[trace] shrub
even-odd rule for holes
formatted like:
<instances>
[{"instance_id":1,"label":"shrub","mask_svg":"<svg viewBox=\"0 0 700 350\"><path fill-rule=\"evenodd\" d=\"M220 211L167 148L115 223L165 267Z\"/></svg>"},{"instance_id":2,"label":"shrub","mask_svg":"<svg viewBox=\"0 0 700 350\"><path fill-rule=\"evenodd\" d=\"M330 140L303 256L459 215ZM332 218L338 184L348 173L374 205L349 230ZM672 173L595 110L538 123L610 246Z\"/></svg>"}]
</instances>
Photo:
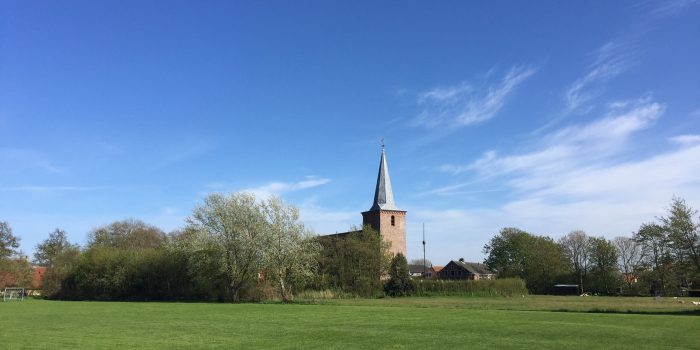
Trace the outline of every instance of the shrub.
<instances>
[{"instance_id":1,"label":"shrub","mask_svg":"<svg viewBox=\"0 0 700 350\"><path fill-rule=\"evenodd\" d=\"M475 296L484 297L495 296L510 297L528 294L525 282L521 279L517 278L505 278L507 279L483 280L438 280L422 279L416 281L414 294L418 296L435 296L458 295Z\"/></svg>"},{"instance_id":2,"label":"shrub","mask_svg":"<svg viewBox=\"0 0 700 350\"><path fill-rule=\"evenodd\" d=\"M386 294L393 297L406 296L410 295L414 289L414 284L410 277L407 261L403 254L400 253L392 258L389 274L390 278L387 282L384 289Z\"/></svg>"}]
</instances>

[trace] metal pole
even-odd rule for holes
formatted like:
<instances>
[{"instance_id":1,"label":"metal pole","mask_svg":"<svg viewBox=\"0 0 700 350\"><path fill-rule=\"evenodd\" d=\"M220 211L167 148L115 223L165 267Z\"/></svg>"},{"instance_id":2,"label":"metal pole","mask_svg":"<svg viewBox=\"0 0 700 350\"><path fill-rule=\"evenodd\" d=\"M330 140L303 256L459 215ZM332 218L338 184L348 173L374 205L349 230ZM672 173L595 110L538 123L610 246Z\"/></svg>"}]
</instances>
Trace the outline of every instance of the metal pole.
<instances>
[{"instance_id":1,"label":"metal pole","mask_svg":"<svg viewBox=\"0 0 700 350\"><path fill-rule=\"evenodd\" d=\"M426 273L426 262L425 245L426 245L425 238L425 225L423 222L423 238L422 242L423 246L423 262L424 268L423 273L424 277Z\"/></svg>"}]
</instances>

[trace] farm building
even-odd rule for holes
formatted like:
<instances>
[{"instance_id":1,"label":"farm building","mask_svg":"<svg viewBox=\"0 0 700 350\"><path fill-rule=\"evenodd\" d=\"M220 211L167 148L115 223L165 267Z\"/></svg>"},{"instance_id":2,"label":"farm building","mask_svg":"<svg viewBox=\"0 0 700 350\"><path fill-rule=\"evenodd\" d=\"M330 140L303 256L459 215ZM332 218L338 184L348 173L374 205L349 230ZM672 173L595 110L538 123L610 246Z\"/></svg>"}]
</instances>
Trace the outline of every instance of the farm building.
<instances>
[{"instance_id":1,"label":"farm building","mask_svg":"<svg viewBox=\"0 0 700 350\"><path fill-rule=\"evenodd\" d=\"M470 280L491 279L495 279L496 275L484 264L469 262L465 262L463 258L456 261L450 261L438 274L438 279L466 279Z\"/></svg>"}]
</instances>

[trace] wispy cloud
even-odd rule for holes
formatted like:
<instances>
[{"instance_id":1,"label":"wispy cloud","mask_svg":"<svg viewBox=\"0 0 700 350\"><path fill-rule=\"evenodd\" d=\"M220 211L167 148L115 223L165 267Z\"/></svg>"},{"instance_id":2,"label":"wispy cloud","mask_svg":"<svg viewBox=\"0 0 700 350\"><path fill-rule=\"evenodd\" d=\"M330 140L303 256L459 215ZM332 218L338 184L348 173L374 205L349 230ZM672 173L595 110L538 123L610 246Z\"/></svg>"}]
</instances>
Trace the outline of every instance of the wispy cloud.
<instances>
[{"instance_id":1,"label":"wispy cloud","mask_svg":"<svg viewBox=\"0 0 700 350\"><path fill-rule=\"evenodd\" d=\"M482 176L491 177L522 172L526 176L516 181L522 185L533 184L531 178L545 179L551 174L606 161L625 150L629 138L635 133L651 126L664 113L665 105L643 98L638 100L618 102L610 105L607 115L588 124L563 127L542 137L539 145L530 152L512 155L500 156L493 150L485 152L482 157L466 165L443 165L441 170L455 174L471 171Z\"/></svg>"},{"instance_id":2,"label":"wispy cloud","mask_svg":"<svg viewBox=\"0 0 700 350\"><path fill-rule=\"evenodd\" d=\"M651 14L657 17L666 17L673 16L679 14L684 10L692 6L696 5L700 5L700 0L667 0L665 1L661 1L653 2L656 6L652 9Z\"/></svg>"},{"instance_id":3,"label":"wispy cloud","mask_svg":"<svg viewBox=\"0 0 700 350\"><path fill-rule=\"evenodd\" d=\"M546 234L557 237L575 228L581 228L594 235L602 235L611 238L617 235L629 235L642 223L660 215L674 194L683 197L691 203L700 203L700 183L696 177L700 172L700 135L681 135L670 138L669 141L682 146L652 150L651 154L638 152L643 130L649 130L664 113L664 104L645 98L609 105L607 113L589 123L559 128L527 147L529 151L500 154L495 151L487 151L479 158L465 165L449 165L441 169L463 180L465 184L435 189L435 193L457 191L466 188L492 188L497 185L509 189L507 201L492 207L485 206L437 211L413 210L416 220L425 221L430 233L444 241L449 238L450 246L440 246L440 255L479 257L481 245L501 227L515 226L540 234Z\"/></svg>"},{"instance_id":4,"label":"wispy cloud","mask_svg":"<svg viewBox=\"0 0 700 350\"><path fill-rule=\"evenodd\" d=\"M304 180L296 182L283 182L275 181L256 187L243 189L242 192L246 192L254 194L257 198L267 198L274 195L279 196L287 193L316 187L328 184L331 180L327 178L321 178L313 176L308 176Z\"/></svg>"},{"instance_id":5,"label":"wispy cloud","mask_svg":"<svg viewBox=\"0 0 700 350\"><path fill-rule=\"evenodd\" d=\"M689 146L693 145L700 144L700 135L694 134L687 134L685 135L680 135L669 138L669 141L676 144L683 146Z\"/></svg>"},{"instance_id":6,"label":"wispy cloud","mask_svg":"<svg viewBox=\"0 0 700 350\"><path fill-rule=\"evenodd\" d=\"M565 93L565 100L567 108L567 113L572 112L585 112L589 110L591 106L586 104L601 94L604 90L604 83L619 75L628 69L633 64L632 53L626 46L611 41L598 48L593 54L595 58L593 62L583 76L572 83L567 89Z\"/></svg>"},{"instance_id":7,"label":"wispy cloud","mask_svg":"<svg viewBox=\"0 0 700 350\"><path fill-rule=\"evenodd\" d=\"M503 191L503 189L488 189L476 188L478 181L472 181L470 182L462 183L445 186L418 193L416 196L418 197L422 197L435 195L440 196L449 196L464 195Z\"/></svg>"},{"instance_id":8,"label":"wispy cloud","mask_svg":"<svg viewBox=\"0 0 700 350\"><path fill-rule=\"evenodd\" d=\"M443 126L454 127L467 126L483 122L492 118L500 111L515 88L536 73L536 68L522 66L513 66L499 81L483 81L476 85L467 82L463 82L455 86L437 87L419 94L416 102L422 109L418 116L412 124L418 126L432 127Z\"/></svg>"},{"instance_id":9,"label":"wispy cloud","mask_svg":"<svg viewBox=\"0 0 700 350\"><path fill-rule=\"evenodd\" d=\"M650 101L647 97L639 100L620 102L612 105L607 115L599 120L583 125L568 126L552 132L542 137L539 146L530 152L512 155L500 156L493 150L487 151L478 159L469 164L462 165L448 164L443 165L438 169L455 175L466 172L473 172L483 176L492 177L521 171L533 174L546 174L569 168L573 166L604 160L622 151L629 137L636 132L648 128L665 111L665 105Z\"/></svg>"}]
</instances>

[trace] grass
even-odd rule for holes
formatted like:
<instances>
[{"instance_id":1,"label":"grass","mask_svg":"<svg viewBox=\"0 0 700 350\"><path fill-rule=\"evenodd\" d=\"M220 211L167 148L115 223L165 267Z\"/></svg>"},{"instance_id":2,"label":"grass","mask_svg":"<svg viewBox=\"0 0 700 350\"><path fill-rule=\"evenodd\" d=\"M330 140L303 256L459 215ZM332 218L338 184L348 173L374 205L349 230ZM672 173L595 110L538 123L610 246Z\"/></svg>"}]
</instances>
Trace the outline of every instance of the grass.
<instances>
[{"instance_id":1,"label":"grass","mask_svg":"<svg viewBox=\"0 0 700 350\"><path fill-rule=\"evenodd\" d=\"M327 301L321 304L252 304L65 302L33 300L0 304L0 343L4 349L36 348L41 349L68 348L72 349L163 348L173 349L212 348L276 348L303 349L391 348L558 349L569 347L592 349L598 348L633 349L681 349L700 348L697 332L700 327L700 317L681 315L692 309L687 303L681 304L671 299L656 302L653 298L537 297L519 298L479 298L457 297L386 299L351 299ZM650 313L648 314L586 313L601 309ZM582 312L552 312L563 309Z\"/></svg>"},{"instance_id":2,"label":"grass","mask_svg":"<svg viewBox=\"0 0 700 350\"><path fill-rule=\"evenodd\" d=\"M409 298L357 299L334 299L315 302L332 305L377 306L398 307L439 308L457 309L490 310L533 311L553 311L576 312L605 313L667 314L672 315L700 315L700 307L693 305L690 301L700 301L700 298L667 298L635 297L597 297L559 296L528 295L528 296L508 298L494 297L431 297Z\"/></svg>"}]
</instances>

